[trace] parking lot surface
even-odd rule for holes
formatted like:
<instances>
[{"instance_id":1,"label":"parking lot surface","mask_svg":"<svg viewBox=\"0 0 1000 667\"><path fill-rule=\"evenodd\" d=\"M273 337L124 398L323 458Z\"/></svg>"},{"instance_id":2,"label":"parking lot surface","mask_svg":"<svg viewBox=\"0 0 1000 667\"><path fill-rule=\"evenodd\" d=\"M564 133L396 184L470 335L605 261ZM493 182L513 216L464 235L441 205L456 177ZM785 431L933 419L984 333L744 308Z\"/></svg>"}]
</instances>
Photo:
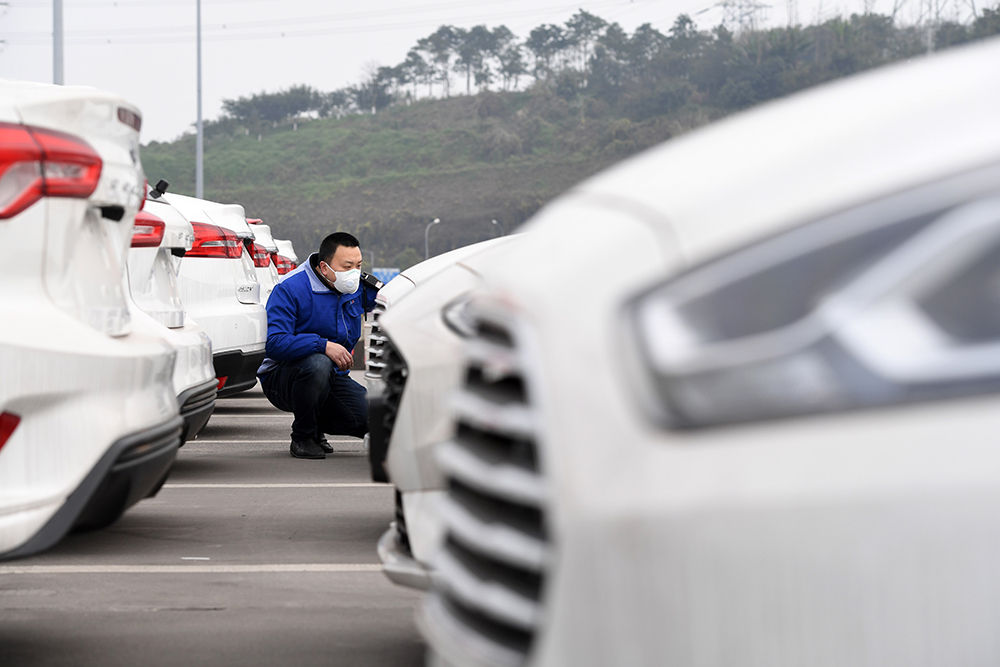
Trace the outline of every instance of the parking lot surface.
<instances>
[{"instance_id":1,"label":"parking lot surface","mask_svg":"<svg viewBox=\"0 0 1000 667\"><path fill-rule=\"evenodd\" d=\"M168 482L156 497L142 501L108 530L71 535L51 551L30 558L0 563L0 665L337 665L422 665L424 653L412 618L420 595L388 583L379 566L374 546L393 515L392 487L370 483L367 456L356 438L329 437L336 453L321 461L296 460L288 455L290 415L273 410L258 388L221 401L203 434L183 447Z\"/></svg>"}]
</instances>

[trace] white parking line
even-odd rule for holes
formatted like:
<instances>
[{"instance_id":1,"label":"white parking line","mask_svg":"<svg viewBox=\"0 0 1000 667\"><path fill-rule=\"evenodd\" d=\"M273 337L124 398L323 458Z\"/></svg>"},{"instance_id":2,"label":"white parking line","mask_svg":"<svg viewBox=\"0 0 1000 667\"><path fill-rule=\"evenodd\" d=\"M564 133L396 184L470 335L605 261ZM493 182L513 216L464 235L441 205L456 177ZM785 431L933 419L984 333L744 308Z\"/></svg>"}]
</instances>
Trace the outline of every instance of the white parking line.
<instances>
[{"instance_id":1,"label":"white parking line","mask_svg":"<svg viewBox=\"0 0 1000 667\"><path fill-rule=\"evenodd\" d=\"M383 566L376 564L304 563L302 564L196 565L50 565L0 566L0 575L37 574L174 574L216 573L220 574L239 573L358 573L381 572Z\"/></svg>"},{"instance_id":2,"label":"white parking line","mask_svg":"<svg viewBox=\"0 0 1000 667\"><path fill-rule=\"evenodd\" d=\"M167 489L262 489L309 488L390 488L390 485L383 483L165 483L162 488Z\"/></svg>"},{"instance_id":3,"label":"white parking line","mask_svg":"<svg viewBox=\"0 0 1000 667\"><path fill-rule=\"evenodd\" d=\"M210 417L210 421L225 418L230 419L234 418L245 419L251 418L256 419L266 418L271 419L286 419L290 420L295 417L291 414L276 414L272 413L250 414L220 414L215 413Z\"/></svg>"},{"instance_id":4,"label":"white parking line","mask_svg":"<svg viewBox=\"0 0 1000 667\"><path fill-rule=\"evenodd\" d=\"M197 439L188 441L187 444L209 443L222 444L289 444L289 438L279 440L241 439L221 439L217 440L209 439ZM361 444L363 440L356 438L340 440L336 439L328 441L334 444Z\"/></svg>"}]
</instances>

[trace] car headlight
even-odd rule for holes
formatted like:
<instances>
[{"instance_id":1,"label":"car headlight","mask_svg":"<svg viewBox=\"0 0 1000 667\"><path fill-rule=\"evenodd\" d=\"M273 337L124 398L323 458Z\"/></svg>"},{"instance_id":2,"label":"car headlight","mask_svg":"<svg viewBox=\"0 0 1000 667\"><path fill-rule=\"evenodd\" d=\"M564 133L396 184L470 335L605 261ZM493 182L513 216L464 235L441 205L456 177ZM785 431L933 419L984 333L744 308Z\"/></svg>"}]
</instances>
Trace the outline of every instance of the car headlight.
<instances>
[{"instance_id":1,"label":"car headlight","mask_svg":"<svg viewBox=\"0 0 1000 667\"><path fill-rule=\"evenodd\" d=\"M465 294L451 301L442 309L441 314L443 320L446 326L461 338L468 338L476 332L476 324L474 319L469 315L469 305L471 301L471 295Z\"/></svg>"},{"instance_id":2,"label":"car headlight","mask_svg":"<svg viewBox=\"0 0 1000 667\"><path fill-rule=\"evenodd\" d=\"M909 195L799 227L699 266L640 296L628 306L628 318L649 381L646 385L649 409L669 428L689 428L881 406L1000 390L1000 197L990 197L917 215L921 198Z\"/></svg>"}]
</instances>

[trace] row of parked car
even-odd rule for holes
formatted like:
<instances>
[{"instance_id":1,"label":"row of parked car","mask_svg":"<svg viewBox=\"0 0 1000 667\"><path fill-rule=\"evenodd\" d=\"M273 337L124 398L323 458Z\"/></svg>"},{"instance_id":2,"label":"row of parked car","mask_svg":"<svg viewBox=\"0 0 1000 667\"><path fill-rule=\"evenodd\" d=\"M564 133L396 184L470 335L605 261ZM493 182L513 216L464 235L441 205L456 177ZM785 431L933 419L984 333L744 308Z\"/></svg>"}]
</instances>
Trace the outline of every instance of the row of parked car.
<instances>
[{"instance_id":1,"label":"row of parked car","mask_svg":"<svg viewBox=\"0 0 1000 667\"><path fill-rule=\"evenodd\" d=\"M0 559L27 555L51 547L70 530L105 527L135 502L156 493L165 480L179 447L205 427L218 398L253 387L266 344L266 296L297 261L290 243L274 239L268 226L247 218L241 205L222 204L168 193L165 181L149 188L139 160L140 110L118 97L88 88L5 81L0 86L0 289L4 310L0 335Z\"/></svg>"},{"instance_id":2,"label":"row of parked car","mask_svg":"<svg viewBox=\"0 0 1000 667\"><path fill-rule=\"evenodd\" d=\"M436 665L999 665L1000 534L994 521L1000 505L1000 184L1000 41L994 40L834 83L748 112L650 150L576 187L542 210L518 235L455 251L406 270L381 290L368 355L372 475L396 486L397 515L377 547L387 575L398 584L429 589L417 619Z\"/></svg>"}]
</instances>

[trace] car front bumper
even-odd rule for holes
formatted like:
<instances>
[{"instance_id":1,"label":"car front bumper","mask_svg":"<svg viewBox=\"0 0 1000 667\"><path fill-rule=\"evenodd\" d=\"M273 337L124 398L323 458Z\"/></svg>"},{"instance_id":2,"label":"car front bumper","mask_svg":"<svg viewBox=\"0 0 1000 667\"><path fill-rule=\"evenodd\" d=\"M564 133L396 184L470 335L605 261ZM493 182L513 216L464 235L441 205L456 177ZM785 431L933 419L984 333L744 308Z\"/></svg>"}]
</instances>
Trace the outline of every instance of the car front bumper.
<instances>
[{"instance_id":1,"label":"car front bumper","mask_svg":"<svg viewBox=\"0 0 1000 667\"><path fill-rule=\"evenodd\" d=\"M430 572L426 567L416 560L408 547L404 544L398 529L397 523L393 520L387 530L378 541L377 550L385 574L393 583L403 586L420 589L428 589L430 585Z\"/></svg>"}]
</instances>

